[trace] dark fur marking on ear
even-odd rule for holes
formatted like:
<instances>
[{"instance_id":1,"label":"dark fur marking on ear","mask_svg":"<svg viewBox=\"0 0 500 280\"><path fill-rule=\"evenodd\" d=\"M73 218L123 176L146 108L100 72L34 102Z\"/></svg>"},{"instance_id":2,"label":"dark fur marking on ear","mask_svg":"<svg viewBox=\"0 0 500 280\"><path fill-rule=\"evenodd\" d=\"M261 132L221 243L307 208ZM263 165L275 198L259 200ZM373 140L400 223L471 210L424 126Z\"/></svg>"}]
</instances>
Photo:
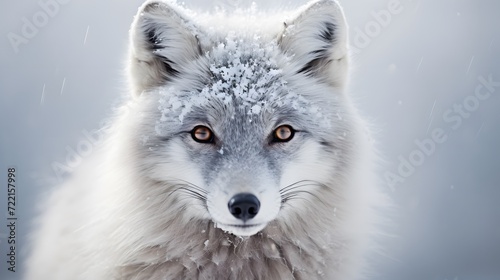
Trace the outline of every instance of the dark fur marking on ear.
<instances>
[{"instance_id":1,"label":"dark fur marking on ear","mask_svg":"<svg viewBox=\"0 0 500 280\"><path fill-rule=\"evenodd\" d=\"M329 43L332 43L335 37L335 29L336 27L334 23L330 22L325 22L323 23L324 29L321 33L320 36L323 40Z\"/></svg>"},{"instance_id":2,"label":"dark fur marking on ear","mask_svg":"<svg viewBox=\"0 0 500 280\"><path fill-rule=\"evenodd\" d=\"M313 73L312 69L317 68L321 63L324 58L325 57L321 57L314 59L309 62L302 68L298 71L297 70L297 74L303 73L307 75L312 75Z\"/></svg>"},{"instance_id":3,"label":"dark fur marking on ear","mask_svg":"<svg viewBox=\"0 0 500 280\"><path fill-rule=\"evenodd\" d=\"M180 74L177 70L172 67L174 64L171 60L165 57L155 54L155 51L164 48L160 43L161 43L161 41L158 37L156 30L152 28L145 32L147 35L147 39L149 43L149 47L150 49L157 58L157 59L161 61L161 65L163 66L163 70L162 72L167 74L167 78L171 76L175 76L176 78Z\"/></svg>"},{"instance_id":4,"label":"dark fur marking on ear","mask_svg":"<svg viewBox=\"0 0 500 280\"><path fill-rule=\"evenodd\" d=\"M314 73L314 69L324 64L323 60L328 59L328 52L329 50L326 46L310 52L312 54L314 54L314 58L298 71L297 73L304 73L307 75L311 75ZM324 28L319 35L322 40L330 45L335 39L335 29L336 27L334 23L330 22L324 22L323 25Z\"/></svg>"},{"instance_id":5,"label":"dark fur marking on ear","mask_svg":"<svg viewBox=\"0 0 500 280\"><path fill-rule=\"evenodd\" d=\"M325 58L327 57L328 49L326 48L322 48L314 51L311 51L310 54L314 54L316 58Z\"/></svg>"},{"instance_id":6,"label":"dark fur marking on ear","mask_svg":"<svg viewBox=\"0 0 500 280\"><path fill-rule=\"evenodd\" d=\"M162 61L163 63L165 72L168 73L169 76L173 76L178 77L180 73L170 65L174 64L174 63L168 59L164 58Z\"/></svg>"},{"instance_id":7,"label":"dark fur marking on ear","mask_svg":"<svg viewBox=\"0 0 500 280\"><path fill-rule=\"evenodd\" d=\"M150 44L150 48L153 50L157 50L163 48L159 45L160 41L154 29L151 29L147 31L147 35L148 41Z\"/></svg>"}]
</instances>

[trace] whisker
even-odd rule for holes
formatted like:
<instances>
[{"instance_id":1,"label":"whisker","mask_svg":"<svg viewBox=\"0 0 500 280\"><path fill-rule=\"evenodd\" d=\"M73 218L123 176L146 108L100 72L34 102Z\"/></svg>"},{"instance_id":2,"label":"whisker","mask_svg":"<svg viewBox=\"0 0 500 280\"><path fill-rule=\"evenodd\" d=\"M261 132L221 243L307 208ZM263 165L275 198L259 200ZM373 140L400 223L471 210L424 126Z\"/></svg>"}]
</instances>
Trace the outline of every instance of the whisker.
<instances>
[{"instance_id":1,"label":"whisker","mask_svg":"<svg viewBox=\"0 0 500 280\"><path fill-rule=\"evenodd\" d=\"M291 184L284 187L279 191L281 198L282 206L291 200L298 199L302 199L307 201L310 203L314 203L306 197L312 197L316 200L321 202L322 204L326 205L324 201L316 194L310 191L302 189L302 188L310 186L316 186L322 188L330 188L325 184L311 180L302 180Z\"/></svg>"},{"instance_id":2,"label":"whisker","mask_svg":"<svg viewBox=\"0 0 500 280\"><path fill-rule=\"evenodd\" d=\"M302 180L291 184L281 189L280 192L282 194L293 189L302 187L307 186L315 185L324 188L329 188L327 185L316 181L310 180Z\"/></svg>"},{"instance_id":3,"label":"whisker","mask_svg":"<svg viewBox=\"0 0 500 280\"><path fill-rule=\"evenodd\" d=\"M169 193L169 196L173 194L174 192L178 191L183 192L190 195L194 197L196 197L203 200L206 200L206 196L197 192L197 191L190 189L184 186L180 186Z\"/></svg>"},{"instance_id":4,"label":"whisker","mask_svg":"<svg viewBox=\"0 0 500 280\"><path fill-rule=\"evenodd\" d=\"M205 196L198 193L197 192L184 187L181 187L176 190L178 191L182 191L191 196L199 199L203 201L207 200Z\"/></svg>"},{"instance_id":5,"label":"whisker","mask_svg":"<svg viewBox=\"0 0 500 280\"><path fill-rule=\"evenodd\" d=\"M207 196L208 192L202 188L190 182L180 179L173 179L169 180L166 180L161 183L168 183L170 190L167 195L167 198L177 192L182 194L185 198L179 199L180 201L188 199L194 199L202 202L202 206L206 209L207 205Z\"/></svg>"},{"instance_id":6,"label":"whisker","mask_svg":"<svg viewBox=\"0 0 500 280\"><path fill-rule=\"evenodd\" d=\"M306 197L297 195L294 195L290 197L285 200L285 202L289 202L287 201L293 200L297 200L301 199L307 201L308 203L312 203L312 201ZM286 205L285 203L282 206L283 209L284 205Z\"/></svg>"},{"instance_id":7,"label":"whisker","mask_svg":"<svg viewBox=\"0 0 500 280\"><path fill-rule=\"evenodd\" d=\"M207 191L192 183L181 179L175 179L173 180L167 180L167 182L174 183L176 184L174 185L186 185L194 189L195 189L200 192L205 194L209 193ZM181 183L178 183L179 182Z\"/></svg>"},{"instance_id":8,"label":"whisker","mask_svg":"<svg viewBox=\"0 0 500 280\"><path fill-rule=\"evenodd\" d=\"M296 188L297 187L301 185L298 185L306 182L312 182L314 181L304 180L300 180L302 181L298 181L287 186L286 186L280 190L280 194L281 193L288 191L290 189Z\"/></svg>"}]
</instances>

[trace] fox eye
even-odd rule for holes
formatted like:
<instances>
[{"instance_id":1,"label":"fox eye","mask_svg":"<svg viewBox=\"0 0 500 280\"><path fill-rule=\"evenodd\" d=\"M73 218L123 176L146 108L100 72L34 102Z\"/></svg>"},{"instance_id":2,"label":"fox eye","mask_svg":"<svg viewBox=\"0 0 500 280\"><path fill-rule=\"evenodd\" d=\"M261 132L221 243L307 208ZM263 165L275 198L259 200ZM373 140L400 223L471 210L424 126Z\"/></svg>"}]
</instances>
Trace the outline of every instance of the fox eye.
<instances>
[{"instance_id":1,"label":"fox eye","mask_svg":"<svg viewBox=\"0 0 500 280\"><path fill-rule=\"evenodd\" d=\"M199 125L201 126L197 126L191 131L191 135L193 139L197 142L202 143L213 143L214 138L214 134L213 133L208 127Z\"/></svg>"},{"instance_id":2,"label":"fox eye","mask_svg":"<svg viewBox=\"0 0 500 280\"><path fill-rule=\"evenodd\" d=\"M272 141L275 142L287 142L293 139L294 135L295 135L295 131L291 126L287 125L282 125L275 129L273 133L273 137Z\"/></svg>"}]
</instances>

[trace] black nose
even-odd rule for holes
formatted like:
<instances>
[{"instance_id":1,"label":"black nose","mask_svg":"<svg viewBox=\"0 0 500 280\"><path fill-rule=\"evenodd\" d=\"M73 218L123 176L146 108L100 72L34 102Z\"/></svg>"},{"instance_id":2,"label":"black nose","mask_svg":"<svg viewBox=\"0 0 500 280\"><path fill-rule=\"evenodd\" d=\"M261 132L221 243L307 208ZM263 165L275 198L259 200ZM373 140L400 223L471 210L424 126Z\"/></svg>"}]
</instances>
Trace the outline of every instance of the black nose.
<instances>
[{"instance_id":1,"label":"black nose","mask_svg":"<svg viewBox=\"0 0 500 280\"><path fill-rule=\"evenodd\" d=\"M260 206L260 202L256 196L252 194L248 193L240 193L231 198L228 204L228 208L232 215L238 219L243 220L244 222L255 217L259 211Z\"/></svg>"}]
</instances>

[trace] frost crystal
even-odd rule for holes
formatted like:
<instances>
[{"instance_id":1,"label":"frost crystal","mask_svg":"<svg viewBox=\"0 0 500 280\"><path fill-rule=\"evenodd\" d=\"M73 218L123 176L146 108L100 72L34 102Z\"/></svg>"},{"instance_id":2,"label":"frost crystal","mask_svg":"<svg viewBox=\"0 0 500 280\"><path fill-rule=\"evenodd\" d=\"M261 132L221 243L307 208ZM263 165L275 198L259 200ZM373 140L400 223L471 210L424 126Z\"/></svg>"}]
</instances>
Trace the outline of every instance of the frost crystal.
<instances>
[{"instance_id":1,"label":"frost crystal","mask_svg":"<svg viewBox=\"0 0 500 280\"><path fill-rule=\"evenodd\" d=\"M309 101L289 88L283 77L282 70L278 67L276 59L280 58L286 60L275 41L263 45L258 35L251 39L240 39L231 34L222 41L216 44L213 49L206 53L204 59L208 59L209 71L212 80L202 88L188 91L178 88L171 87L160 88L160 104L159 109L162 113L159 123L176 119L182 123L186 116L195 109L203 109L211 106L215 102L226 107L232 107L249 115L259 115L265 112L273 112L275 108L287 107L318 118L325 118L319 107L311 105Z\"/></svg>"}]
</instances>

